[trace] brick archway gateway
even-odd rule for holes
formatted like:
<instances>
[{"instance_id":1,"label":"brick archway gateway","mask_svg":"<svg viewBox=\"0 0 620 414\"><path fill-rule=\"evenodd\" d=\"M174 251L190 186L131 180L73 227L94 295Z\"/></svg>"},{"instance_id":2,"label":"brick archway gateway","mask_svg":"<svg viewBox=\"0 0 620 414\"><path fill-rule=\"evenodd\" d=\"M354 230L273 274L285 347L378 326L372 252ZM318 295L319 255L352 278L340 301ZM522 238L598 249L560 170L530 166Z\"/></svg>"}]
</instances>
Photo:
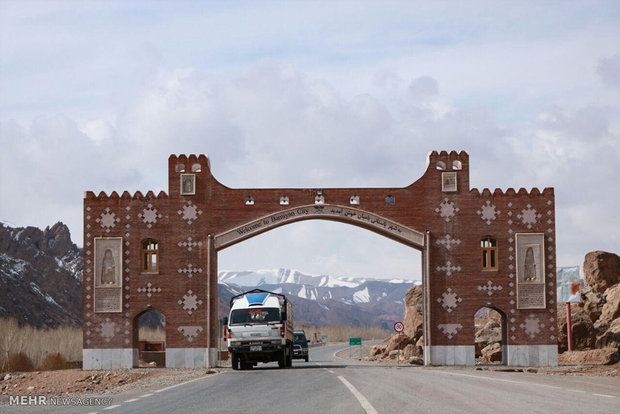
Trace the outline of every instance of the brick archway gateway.
<instances>
[{"instance_id":1,"label":"brick archway gateway","mask_svg":"<svg viewBox=\"0 0 620 414\"><path fill-rule=\"evenodd\" d=\"M135 366L137 355L131 336L135 316L155 307L166 314L166 364L170 367L208 367L215 362L217 343L217 257L218 251L280 226L303 220L317 219L338 221L367 229L421 251L424 294L424 364L445 365L474 365L474 332L471 322L476 310L485 306L497 309L506 315L506 358L509 365L557 365L557 346L555 328L555 203L553 189L479 191L469 188L469 155L465 152L433 152L428 155L427 168L422 177L410 185L400 188L232 189L224 186L212 175L209 160L205 155L169 156L168 193L98 193L86 192L84 200L84 370Z\"/></svg>"}]
</instances>

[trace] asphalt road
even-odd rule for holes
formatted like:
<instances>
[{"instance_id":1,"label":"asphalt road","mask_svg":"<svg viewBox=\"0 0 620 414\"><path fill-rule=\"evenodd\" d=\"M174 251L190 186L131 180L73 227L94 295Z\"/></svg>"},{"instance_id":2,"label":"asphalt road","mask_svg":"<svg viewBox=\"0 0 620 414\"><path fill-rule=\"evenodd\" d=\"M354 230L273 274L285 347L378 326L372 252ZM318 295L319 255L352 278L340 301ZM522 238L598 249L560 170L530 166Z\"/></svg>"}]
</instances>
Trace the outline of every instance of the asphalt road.
<instances>
[{"instance_id":1,"label":"asphalt road","mask_svg":"<svg viewBox=\"0 0 620 414\"><path fill-rule=\"evenodd\" d=\"M0 412L151 413L244 413L294 414L343 413L552 413L620 413L620 380L611 378L553 376L523 373L476 371L470 368L441 368L379 366L342 360L334 355L346 345L333 345L311 349L310 363L295 360L292 368L279 370L276 363L262 364L250 371L227 371L165 389L147 393L113 395L112 405L95 407L0 407Z\"/></svg>"}]
</instances>

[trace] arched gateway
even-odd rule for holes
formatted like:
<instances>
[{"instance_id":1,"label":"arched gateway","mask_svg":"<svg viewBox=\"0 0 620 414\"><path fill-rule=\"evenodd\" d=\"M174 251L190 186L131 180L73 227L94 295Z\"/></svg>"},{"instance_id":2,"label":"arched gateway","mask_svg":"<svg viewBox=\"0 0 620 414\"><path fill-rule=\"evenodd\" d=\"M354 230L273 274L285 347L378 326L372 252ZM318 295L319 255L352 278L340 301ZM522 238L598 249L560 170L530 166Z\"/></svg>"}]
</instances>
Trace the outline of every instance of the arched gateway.
<instances>
[{"instance_id":1,"label":"arched gateway","mask_svg":"<svg viewBox=\"0 0 620 414\"><path fill-rule=\"evenodd\" d=\"M215 362L217 343L217 251L271 229L301 220L318 219L339 221L370 230L421 251L424 294L424 356L426 365L474 365L474 314L482 307L492 307L506 315L505 359L509 365L557 365L555 285L555 209L553 189L482 191L469 188L469 158L467 152L429 153L427 169L420 179L405 188L239 189L231 189L218 182L211 173L209 158L203 155L169 156L169 193L110 194L86 192L84 200L84 288L83 292L84 348L84 369L102 369L137 366L138 351L132 334L136 316L151 308L157 308L166 315L166 366L171 367L207 367Z\"/></svg>"}]
</instances>

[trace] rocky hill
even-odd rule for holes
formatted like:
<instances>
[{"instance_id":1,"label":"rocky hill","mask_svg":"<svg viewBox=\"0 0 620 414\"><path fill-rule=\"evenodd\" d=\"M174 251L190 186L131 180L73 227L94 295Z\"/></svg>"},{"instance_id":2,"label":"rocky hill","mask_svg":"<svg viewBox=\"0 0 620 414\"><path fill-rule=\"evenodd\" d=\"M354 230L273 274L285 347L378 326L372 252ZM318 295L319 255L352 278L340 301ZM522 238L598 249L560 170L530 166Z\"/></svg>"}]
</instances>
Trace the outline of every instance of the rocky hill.
<instances>
[{"instance_id":1,"label":"rocky hill","mask_svg":"<svg viewBox=\"0 0 620 414\"><path fill-rule=\"evenodd\" d=\"M69 229L61 222L42 231L36 227L12 228L4 224L0 226L0 298L0 317L16 317L21 324L28 324L39 328L56 327L62 325L81 326L82 293L82 251L71 240Z\"/></svg>"}]
</instances>

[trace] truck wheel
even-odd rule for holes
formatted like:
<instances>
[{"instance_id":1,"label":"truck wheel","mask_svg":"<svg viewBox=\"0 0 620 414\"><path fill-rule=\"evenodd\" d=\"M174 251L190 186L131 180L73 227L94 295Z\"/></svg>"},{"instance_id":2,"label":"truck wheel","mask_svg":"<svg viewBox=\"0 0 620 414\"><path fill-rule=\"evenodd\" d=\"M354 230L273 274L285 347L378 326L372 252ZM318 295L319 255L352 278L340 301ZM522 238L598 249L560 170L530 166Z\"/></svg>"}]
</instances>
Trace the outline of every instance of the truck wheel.
<instances>
[{"instance_id":1,"label":"truck wheel","mask_svg":"<svg viewBox=\"0 0 620 414\"><path fill-rule=\"evenodd\" d=\"M252 368L252 364L248 362L242 361L241 364L241 370L248 370Z\"/></svg>"},{"instance_id":2,"label":"truck wheel","mask_svg":"<svg viewBox=\"0 0 620 414\"><path fill-rule=\"evenodd\" d=\"M286 351L287 350L283 349L278 357L278 364L279 368L285 368L287 365L287 360Z\"/></svg>"},{"instance_id":3,"label":"truck wheel","mask_svg":"<svg viewBox=\"0 0 620 414\"><path fill-rule=\"evenodd\" d=\"M291 367L292 365L292 348L289 347L288 350L289 351L287 356L286 359L286 365L287 367Z\"/></svg>"},{"instance_id":4,"label":"truck wheel","mask_svg":"<svg viewBox=\"0 0 620 414\"><path fill-rule=\"evenodd\" d=\"M309 356L305 356L305 362L309 362Z\"/></svg>"},{"instance_id":5,"label":"truck wheel","mask_svg":"<svg viewBox=\"0 0 620 414\"><path fill-rule=\"evenodd\" d=\"M231 359L232 369L234 370L238 370L239 368L239 356L235 353L231 353Z\"/></svg>"}]
</instances>

